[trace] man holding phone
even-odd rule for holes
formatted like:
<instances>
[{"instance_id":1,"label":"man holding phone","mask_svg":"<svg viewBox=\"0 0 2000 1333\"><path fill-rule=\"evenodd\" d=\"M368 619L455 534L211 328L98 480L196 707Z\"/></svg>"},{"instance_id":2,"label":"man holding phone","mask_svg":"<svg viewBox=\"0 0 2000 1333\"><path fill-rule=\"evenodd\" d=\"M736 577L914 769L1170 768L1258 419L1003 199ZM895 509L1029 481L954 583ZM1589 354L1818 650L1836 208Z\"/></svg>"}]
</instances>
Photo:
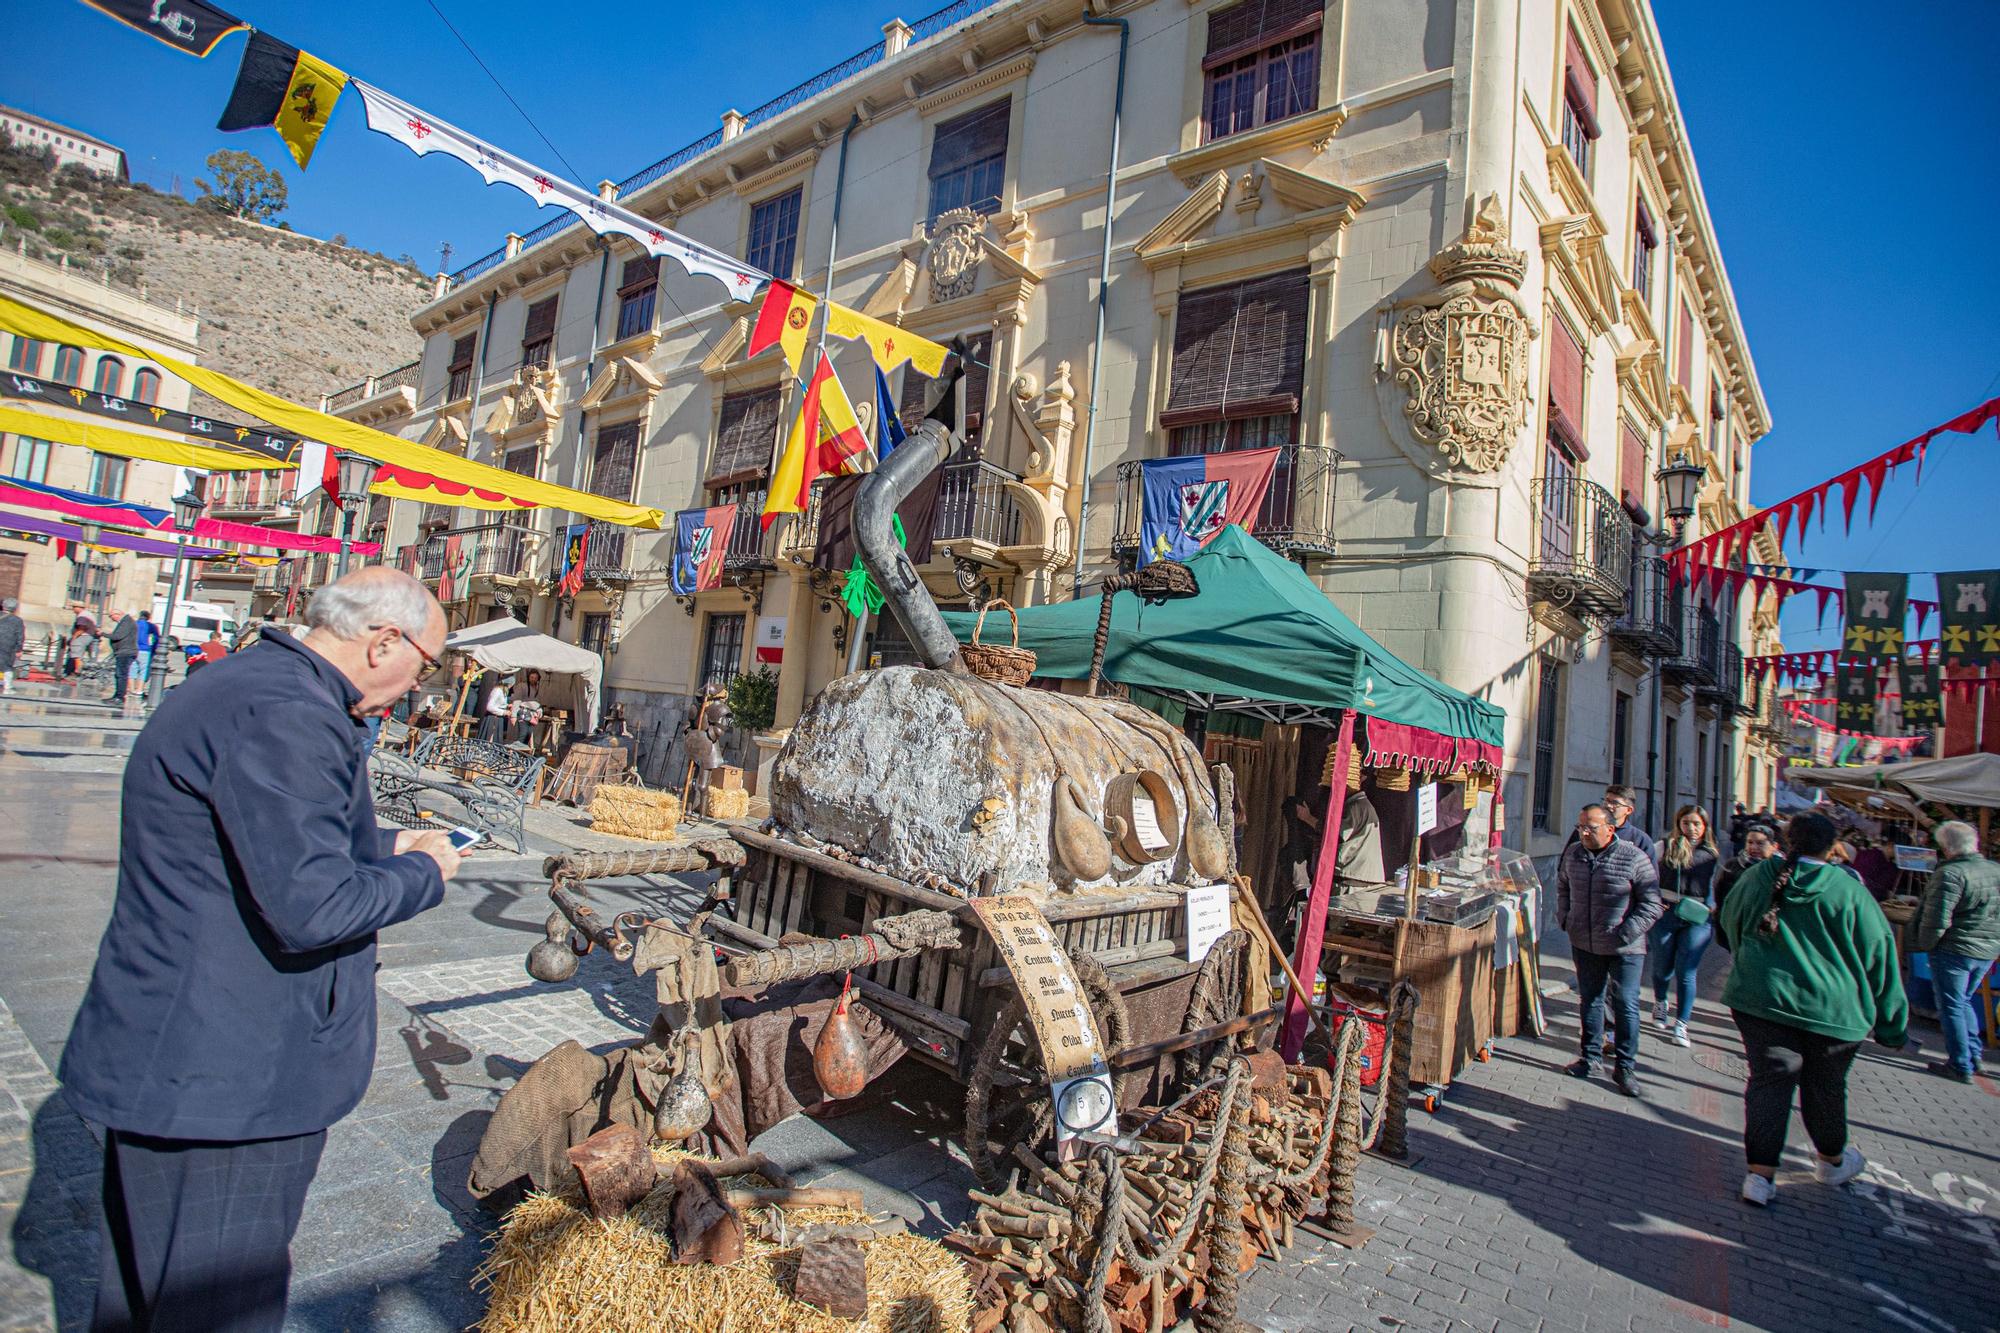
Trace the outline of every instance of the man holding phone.
<instances>
[{"instance_id":1,"label":"man holding phone","mask_svg":"<svg viewBox=\"0 0 2000 1333\"><path fill-rule=\"evenodd\" d=\"M378 830L366 765L366 715L400 697L437 666L447 632L442 609L422 584L394 569L370 566L320 589L309 604L304 638L278 633L215 663L166 697L140 735L124 774L118 891L90 984L63 1055L61 1077L70 1104L104 1134L103 1213L95 1327L280 1329L291 1277L289 1247L330 1126L361 1102L375 1058L375 932L437 905L460 859L447 833Z\"/></svg>"}]
</instances>

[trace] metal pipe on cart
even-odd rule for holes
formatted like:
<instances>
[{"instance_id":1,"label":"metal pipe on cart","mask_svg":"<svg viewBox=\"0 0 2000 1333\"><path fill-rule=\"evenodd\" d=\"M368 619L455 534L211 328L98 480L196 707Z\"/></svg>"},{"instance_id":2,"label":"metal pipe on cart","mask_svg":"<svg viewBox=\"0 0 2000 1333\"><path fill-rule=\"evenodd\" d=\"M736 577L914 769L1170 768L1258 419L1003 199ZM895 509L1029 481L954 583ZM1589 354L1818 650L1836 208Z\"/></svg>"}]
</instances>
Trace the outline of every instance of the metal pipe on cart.
<instances>
[{"instance_id":1,"label":"metal pipe on cart","mask_svg":"<svg viewBox=\"0 0 2000 1333\"><path fill-rule=\"evenodd\" d=\"M1129 21L1121 18L1102 17L1086 13L1082 22L1089 26L1116 26L1119 30L1119 52L1115 83L1112 129L1107 172L1107 197L1100 256L1100 268L1088 398L1071 599L1080 598L1083 584L1082 552L1086 535L1092 485L1094 436L1097 418L1107 311L1113 224L1117 196L1116 183L1129 36Z\"/></svg>"},{"instance_id":2,"label":"metal pipe on cart","mask_svg":"<svg viewBox=\"0 0 2000 1333\"><path fill-rule=\"evenodd\" d=\"M1343 709L1334 750L1331 795L1321 831L1321 852L1314 871L1311 892L1294 954L1295 970L1303 985L1295 989L1287 1004L1280 1046L1287 1063L1296 1063L1303 1045L1312 997L1309 988L1319 976L1320 958L1347 793L1347 775L1354 743L1355 712L1351 709Z\"/></svg>"}]
</instances>

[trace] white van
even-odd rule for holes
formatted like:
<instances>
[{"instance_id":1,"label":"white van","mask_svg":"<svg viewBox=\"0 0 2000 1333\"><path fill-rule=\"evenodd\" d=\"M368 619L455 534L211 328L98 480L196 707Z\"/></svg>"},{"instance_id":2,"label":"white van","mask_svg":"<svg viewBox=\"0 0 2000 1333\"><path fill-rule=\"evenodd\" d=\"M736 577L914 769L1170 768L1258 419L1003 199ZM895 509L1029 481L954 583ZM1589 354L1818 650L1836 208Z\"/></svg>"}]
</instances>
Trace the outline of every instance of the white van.
<instances>
[{"instance_id":1,"label":"white van","mask_svg":"<svg viewBox=\"0 0 2000 1333\"><path fill-rule=\"evenodd\" d=\"M206 642L212 631L218 631L225 642L233 642L238 626L233 617L233 608L222 604L178 600L174 603L172 624L162 624L168 650L177 652L183 644ZM153 615L156 625L164 621L166 605L165 598L155 598Z\"/></svg>"}]
</instances>

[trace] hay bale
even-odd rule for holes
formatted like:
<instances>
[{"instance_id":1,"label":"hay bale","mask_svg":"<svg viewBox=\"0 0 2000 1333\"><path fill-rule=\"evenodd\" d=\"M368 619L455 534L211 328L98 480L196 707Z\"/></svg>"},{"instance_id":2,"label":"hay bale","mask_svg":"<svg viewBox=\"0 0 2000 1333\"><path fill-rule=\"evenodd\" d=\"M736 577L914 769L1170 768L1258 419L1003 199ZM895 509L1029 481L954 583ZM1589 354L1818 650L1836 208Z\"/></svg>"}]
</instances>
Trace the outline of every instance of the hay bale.
<instances>
[{"instance_id":1,"label":"hay bale","mask_svg":"<svg viewBox=\"0 0 2000 1333\"><path fill-rule=\"evenodd\" d=\"M678 796L670 792L649 790L636 785L606 783L598 785L589 804L592 830L618 836L654 841L670 841L675 839L683 808Z\"/></svg>"},{"instance_id":2,"label":"hay bale","mask_svg":"<svg viewBox=\"0 0 2000 1333\"><path fill-rule=\"evenodd\" d=\"M731 819L741 819L747 816L749 805L749 793L740 789L733 790L718 788L708 788L704 800L704 814L712 820Z\"/></svg>"},{"instance_id":3,"label":"hay bale","mask_svg":"<svg viewBox=\"0 0 2000 1333\"><path fill-rule=\"evenodd\" d=\"M672 1260L673 1166L692 1155L662 1146L652 1149L663 1170L661 1185L620 1218L602 1221L590 1217L574 1185L559 1194L533 1193L509 1213L474 1281L487 1289L487 1312L477 1327L483 1333L565 1333L582 1328L611 1333L716 1333L725 1327L739 1333L965 1333L973 1313L968 1275L957 1259L937 1243L907 1234L884 1236L864 1244L869 1310L865 1321L841 1319L791 1297L799 1262L799 1247L777 1245L760 1234L768 1209L745 1210L744 1258L729 1266L675 1265ZM867 1215L847 1208L788 1209L785 1220L797 1231L816 1223L859 1224ZM722 1178L724 1188L765 1187L772 1183L752 1175Z\"/></svg>"}]
</instances>

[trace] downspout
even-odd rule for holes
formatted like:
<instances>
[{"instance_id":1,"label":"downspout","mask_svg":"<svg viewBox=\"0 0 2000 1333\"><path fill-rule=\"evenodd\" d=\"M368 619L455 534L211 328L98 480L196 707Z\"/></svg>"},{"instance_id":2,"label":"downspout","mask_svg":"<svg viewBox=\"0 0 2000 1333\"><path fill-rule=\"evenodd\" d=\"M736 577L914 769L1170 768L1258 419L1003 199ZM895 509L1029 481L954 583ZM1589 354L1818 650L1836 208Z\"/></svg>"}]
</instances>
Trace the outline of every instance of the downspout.
<instances>
[{"instance_id":1,"label":"downspout","mask_svg":"<svg viewBox=\"0 0 2000 1333\"><path fill-rule=\"evenodd\" d=\"M1650 829L1660 829L1658 793L1661 779L1671 783L1671 776L1659 773L1659 743L1664 705L1662 662L1657 658L1653 664L1647 769L1647 824ZM1666 255L1664 289L1664 308L1669 314L1666 369L1671 379L1672 354L1671 314L1674 309L1675 247L1669 247ZM1659 434L1658 463L1663 468L1667 463L1668 429L1663 421ZM1684 633L1688 622L1688 604L1682 601L1679 630ZM1669 584L1669 605L1674 605ZM1693 591L1690 579L1689 594Z\"/></svg>"},{"instance_id":2,"label":"downspout","mask_svg":"<svg viewBox=\"0 0 2000 1333\"><path fill-rule=\"evenodd\" d=\"M590 346L582 376L582 391L587 392L595 366L595 359L598 349L610 249L609 244L601 236L596 239L600 254L600 262L592 320L590 326ZM573 484L576 489L581 489L583 424L585 409L579 407L576 413ZM549 635L556 638L562 622L562 600L558 597L553 600ZM550 543L556 543L560 533L553 531L549 534ZM567 523L558 527L566 529Z\"/></svg>"},{"instance_id":3,"label":"downspout","mask_svg":"<svg viewBox=\"0 0 2000 1333\"><path fill-rule=\"evenodd\" d=\"M486 311L481 330L478 365L473 380L467 423L468 457L470 456L472 437L476 429L477 416L487 359L491 325L497 300L496 294L489 294Z\"/></svg>"},{"instance_id":4,"label":"downspout","mask_svg":"<svg viewBox=\"0 0 2000 1333\"><path fill-rule=\"evenodd\" d=\"M1095 428L1098 418L1103 346L1105 336L1116 195L1116 184L1130 25L1126 19L1084 15L1084 25L1119 28L1119 46L1107 178L1106 214L1102 230L1099 283L1092 354L1077 529L1074 535L1072 601L1082 596L1084 553L1093 476Z\"/></svg>"}]
</instances>

